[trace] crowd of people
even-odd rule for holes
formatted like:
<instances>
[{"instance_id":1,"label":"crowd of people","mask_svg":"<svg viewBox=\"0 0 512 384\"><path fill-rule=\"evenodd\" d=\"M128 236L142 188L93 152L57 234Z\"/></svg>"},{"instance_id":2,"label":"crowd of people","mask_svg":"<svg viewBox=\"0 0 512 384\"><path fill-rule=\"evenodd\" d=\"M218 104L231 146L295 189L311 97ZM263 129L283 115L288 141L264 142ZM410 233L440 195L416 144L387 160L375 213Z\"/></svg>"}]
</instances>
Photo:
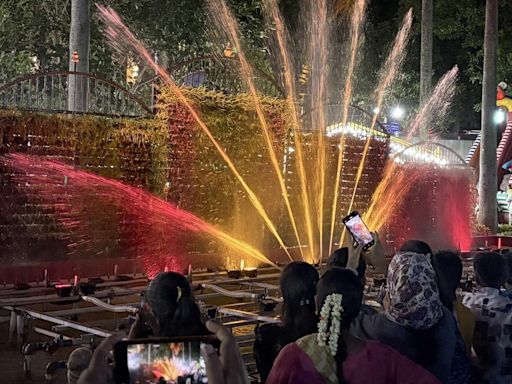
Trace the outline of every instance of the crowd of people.
<instances>
[{"instance_id":1,"label":"crowd of people","mask_svg":"<svg viewBox=\"0 0 512 384\"><path fill-rule=\"evenodd\" d=\"M337 250L328 260L321 276L316 267L304 262L292 262L281 272L280 285L283 300L280 324L265 324L255 327L254 354L261 382L270 384L307 383L364 383L387 384L486 383L491 384L512 383L512 254L480 253L474 258L474 271L477 287L471 292L460 292L463 266L458 252L444 251L434 253L426 243L419 241L407 241L388 263L377 235L376 244L367 251L356 245ZM204 321L187 279L177 272L160 273L149 285L137 318L127 338L168 337L213 334L220 342L219 349L204 343L201 348L209 384L249 383L249 378L234 337L226 327L212 320ZM112 383L112 368L107 358L112 346L124 336L116 334L103 342L80 368L73 370L72 379L81 384ZM368 264L387 277L380 296L380 307L366 303L364 292Z\"/></svg>"}]
</instances>

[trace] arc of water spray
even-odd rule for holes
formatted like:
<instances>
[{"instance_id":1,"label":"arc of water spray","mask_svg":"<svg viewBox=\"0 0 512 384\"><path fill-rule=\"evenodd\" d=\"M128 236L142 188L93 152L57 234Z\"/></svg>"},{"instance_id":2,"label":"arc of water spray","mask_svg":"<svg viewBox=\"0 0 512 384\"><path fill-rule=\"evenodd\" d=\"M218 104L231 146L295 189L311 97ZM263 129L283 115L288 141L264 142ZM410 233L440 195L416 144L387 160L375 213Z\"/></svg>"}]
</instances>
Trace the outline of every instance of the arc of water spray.
<instances>
[{"instance_id":1,"label":"arc of water spray","mask_svg":"<svg viewBox=\"0 0 512 384\"><path fill-rule=\"evenodd\" d=\"M379 84L376 93L377 102L375 107L378 112L381 108L388 89L397 76L405 58L406 48L409 40L413 17L411 7L405 16L400 29L394 41L393 46L384 65L384 69L381 74ZM354 188L347 213L349 215L353 207L358 186L360 180L363 172L372 137L370 133L365 144L360 162L357 171ZM378 113L374 113L370 130L373 130L377 121ZM343 242L346 232L346 228L344 228L340 238L340 243Z\"/></svg>"},{"instance_id":2,"label":"arc of water spray","mask_svg":"<svg viewBox=\"0 0 512 384\"><path fill-rule=\"evenodd\" d=\"M358 54L362 45L363 38L362 27L364 23L366 7L366 0L356 0L351 16L350 39L350 53L343 95L342 128L344 128L348 120L349 108L352 95L352 86L353 76L357 60ZM329 254L331 254L333 245L334 231L337 214L337 207L342 168L343 164L343 157L345 141L345 133L342 129L338 147L339 148L338 155L333 197L331 212L330 239L329 242Z\"/></svg>"},{"instance_id":3,"label":"arc of water spray","mask_svg":"<svg viewBox=\"0 0 512 384\"><path fill-rule=\"evenodd\" d=\"M318 140L318 146L316 172L316 186L319 190L317 195L318 199L316 206L317 212L319 243L318 261L322 261L323 245L323 223L326 168L326 147L325 143L326 121L324 108L326 92L326 77L324 71L327 71L327 66L328 62L327 55L327 45L329 24L327 18L327 4L326 0L316 0L311 2L312 9L310 10L311 22L313 29L310 38L309 54L312 55L312 66L311 71L313 75L313 102L317 104L318 120L312 120L312 124L316 124L319 131Z\"/></svg>"},{"instance_id":4,"label":"arc of water spray","mask_svg":"<svg viewBox=\"0 0 512 384\"><path fill-rule=\"evenodd\" d=\"M267 226L287 255L291 258L290 254L275 226L261 203L254 192L248 185L239 172L232 161L215 138L211 132L171 77L160 65L156 64L148 50L145 47L135 36L123 22L121 18L113 9L97 4L101 19L107 27L106 33L110 40L111 44L115 47L119 44L116 39L122 38L124 43L128 43L159 75L177 96L180 101L184 104L193 118L210 140L246 192L251 202L264 221Z\"/></svg>"},{"instance_id":5,"label":"arc of water spray","mask_svg":"<svg viewBox=\"0 0 512 384\"><path fill-rule=\"evenodd\" d=\"M455 92L455 85L458 75L458 66L454 66L450 71L446 72L436 85L428 101L423 105L413 121L409 126L408 130L407 139L411 138L421 126L429 126L434 119L437 120L442 119L446 114L451 105Z\"/></svg>"},{"instance_id":6,"label":"arc of water spray","mask_svg":"<svg viewBox=\"0 0 512 384\"><path fill-rule=\"evenodd\" d=\"M438 120L443 118L447 113L452 103L453 98L455 94L455 87L458 74L458 67L456 66L449 71L438 81L429 99L421 108L414 119L409 125L407 139L411 138L420 126L429 126L434 119ZM373 195L371 203L364 216L368 225L375 230L379 230L390 213L385 207L391 204L383 204L382 201L387 201L385 195L392 195L398 201L407 193L408 189L404 187L390 189L391 181L394 181L395 171L399 164L391 160L386 166L384 176ZM377 205L384 207L374 214L374 210Z\"/></svg>"},{"instance_id":7,"label":"arc of water spray","mask_svg":"<svg viewBox=\"0 0 512 384\"><path fill-rule=\"evenodd\" d=\"M270 159L278 181L285 204L298 244L302 257L304 258L302 246L294 214L289 200L288 193L273 144L273 135L269 128L263 111L263 107L255 85L253 80L254 74L251 66L246 58L240 39L240 32L238 27L238 23L232 12L224 0L209 0L209 5L212 15L218 19L219 26L224 27L237 50L243 76L248 86L249 92L254 105L257 116L260 123Z\"/></svg>"},{"instance_id":8,"label":"arc of water spray","mask_svg":"<svg viewBox=\"0 0 512 384\"><path fill-rule=\"evenodd\" d=\"M302 204L308 240L310 246L311 256L313 257L315 249L313 235L313 227L310 200L307 185L307 176L305 167L298 111L295 103L296 97L296 91L294 83L294 72L287 41L288 34L278 5L277 0L264 0L263 3L266 17L273 22L279 47L280 58L284 69L283 73L287 92L286 99L291 116L292 122L292 130L294 139L296 159L296 166L299 177Z\"/></svg>"},{"instance_id":9,"label":"arc of water spray","mask_svg":"<svg viewBox=\"0 0 512 384\"><path fill-rule=\"evenodd\" d=\"M255 259L278 268L279 267L251 245L237 239L206 222L189 212L181 210L168 202L142 189L127 185L117 180L113 180L90 172L76 169L69 165L51 160L45 160L35 157L22 154L11 154L0 158L0 164L4 164L13 169L19 170L25 175L30 175L32 184L34 179L47 188L55 187L61 190L60 184L64 176L68 182L66 188L76 187L79 193L90 189L96 192L98 187L103 188L104 193L98 195L104 200L119 205L123 209L139 211L139 206L143 203L145 209L152 214L147 219L146 224L161 224L167 226L171 223L179 223L180 228L194 232L205 233L222 242L227 246ZM16 176L24 182L26 176ZM126 204L127 195L129 200L132 204ZM55 194L54 190L50 189L51 195ZM46 193L38 195L44 198ZM63 217L62 222L67 218ZM56 182L52 186L52 181Z\"/></svg>"}]
</instances>

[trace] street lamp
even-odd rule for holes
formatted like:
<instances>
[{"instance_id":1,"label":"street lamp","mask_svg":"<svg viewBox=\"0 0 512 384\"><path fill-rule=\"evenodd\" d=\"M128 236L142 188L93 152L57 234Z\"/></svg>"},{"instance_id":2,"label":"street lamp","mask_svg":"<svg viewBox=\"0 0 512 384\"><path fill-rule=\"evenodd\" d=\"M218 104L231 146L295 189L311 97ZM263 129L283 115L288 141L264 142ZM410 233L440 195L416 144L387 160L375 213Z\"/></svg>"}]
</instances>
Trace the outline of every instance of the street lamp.
<instances>
[{"instance_id":1,"label":"street lamp","mask_svg":"<svg viewBox=\"0 0 512 384\"><path fill-rule=\"evenodd\" d=\"M494 117L494 122L496 125L500 125L504 123L506 120L506 112L501 109L497 109L494 113L493 119Z\"/></svg>"},{"instance_id":2,"label":"street lamp","mask_svg":"<svg viewBox=\"0 0 512 384\"><path fill-rule=\"evenodd\" d=\"M405 109L398 105L392 109L391 112L391 117L394 119L398 120L404 117L405 113Z\"/></svg>"}]
</instances>

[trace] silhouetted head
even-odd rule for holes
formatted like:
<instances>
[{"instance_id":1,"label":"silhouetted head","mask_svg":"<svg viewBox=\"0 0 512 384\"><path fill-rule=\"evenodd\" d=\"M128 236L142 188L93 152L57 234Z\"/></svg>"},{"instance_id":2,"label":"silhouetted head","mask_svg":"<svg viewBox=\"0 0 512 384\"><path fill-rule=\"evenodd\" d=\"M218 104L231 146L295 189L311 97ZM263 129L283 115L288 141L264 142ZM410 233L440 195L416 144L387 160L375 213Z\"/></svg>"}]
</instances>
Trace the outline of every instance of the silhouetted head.
<instances>
[{"instance_id":1,"label":"silhouetted head","mask_svg":"<svg viewBox=\"0 0 512 384\"><path fill-rule=\"evenodd\" d=\"M76 349L71 352L68 358L67 365L67 372L68 384L76 384L82 372L87 369L89 365L92 358L92 353L91 349L85 347L81 347Z\"/></svg>"},{"instance_id":2,"label":"silhouetted head","mask_svg":"<svg viewBox=\"0 0 512 384\"><path fill-rule=\"evenodd\" d=\"M305 262L296 261L288 264L281 274L280 281L280 286L283 297L283 325L286 329L291 340L294 341L301 337L315 332L318 318L315 312L315 302L316 288L319 278L318 272L312 265Z\"/></svg>"},{"instance_id":3,"label":"silhouetted head","mask_svg":"<svg viewBox=\"0 0 512 384\"><path fill-rule=\"evenodd\" d=\"M512 286L512 252L510 251L509 251L504 254L503 255L504 260L507 267L507 284L510 286Z\"/></svg>"},{"instance_id":4,"label":"silhouetted head","mask_svg":"<svg viewBox=\"0 0 512 384\"><path fill-rule=\"evenodd\" d=\"M343 247L333 252L330 256L327 261L327 266L330 267L336 266L337 267L346 268L348 261L348 247ZM360 280L363 285L365 284L365 274L367 265L366 264L364 257L361 256L359 259L359 263L356 269L358 276Z\"/></svg>"},{"instance_id":5,"label":"silhouetted head","mask_svg":"<svg viewBox=\"0 0 512 384\"><path fill-rule=\"evenodd\" d=\"M453 303L456 298L456 291L460 285L460 281L462 276L463 268L459 253L448 250L436 252L432 258L433 266L437 276L437 281L441 300L446 307L451 310L453 309Z\"/></svg>"},{"instance_id":6,"label":"silhouetted head","mask_svg":"<svg viewBox=\"0 0 512 384\"><path fill-rule=\"evenodd\" d=\"M407 252L411 252L419 254L428 255L432 255L433 253L431 248L426 242L418 240L407 240L401 247L399 251L399 252L403 253Z\"/></svg>"},{"instance_id":7,"label":"silhouetted head","mask_svg":"<svg viewBox=\"0 0 512 384\"><path fill-rule=\"evenodd\" d=\"M181 274L174 272L165 272L157 275L155 279L151 281L147 290L147 301L153 314L158 322L158 327L157 336L165 337L199 335L203 335L208 333L204 325L201 320L201 314L192 294L190 286L186 278Z\"/></svg>"},{"instance_id":8,"label":"silhouetted head","mask_svg":"<svg viewBox=\"0 0 512 384\"><path fill-rule=\"evenodd\" d=\"M319 280L317 291L317 307L320 312L326 298L331 294L336 293L343 295L342 305L343 309L341 326L347 329L352 321L358 316L361 308L363 296L363 288L359 279L351 270L337 267L333 267L325 272Z\"/></svg>"},{"instance_id":9,"label":"silhouetted head","mask_svg":"<svg viewBox=\"0 0 512 384\"><path fill-rule=\"evenodd\" d=\"M491 252L483 253L476 256L474 262L474 270L476 279L478 284L483 287L490 287L499 289L505 282L507 278L507 270L504 258L499 254Z\"/></svg>"}]
</instances>

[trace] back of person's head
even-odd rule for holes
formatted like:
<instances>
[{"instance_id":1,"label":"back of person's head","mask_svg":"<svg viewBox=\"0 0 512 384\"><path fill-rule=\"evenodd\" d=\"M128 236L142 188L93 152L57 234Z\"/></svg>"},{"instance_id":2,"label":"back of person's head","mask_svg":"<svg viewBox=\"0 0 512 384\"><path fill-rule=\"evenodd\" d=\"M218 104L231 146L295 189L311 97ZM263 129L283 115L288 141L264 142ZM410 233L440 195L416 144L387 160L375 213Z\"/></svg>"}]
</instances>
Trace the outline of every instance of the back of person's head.
<instances>
[{"instance_id":1,"label":"back of person's head","mask_svg":"<svg viewBox=\"0 0 512 384\"><path fill-rule=\"evenodd\" d=\"M157 275L155 279L151 281L147 290L147 300L152 312L155 316L159 326L158 335L154 336L166 337L199 335L203 335L207 333L206 329L201 320L201 314L192 294L191 288L186 278L181 274L174 272L165 272Z\"/></svg>"},{"instance_id":2,"label":"back of person's head","mask_svg":"<svg viewBox=\"0 0 512 384\"><path fill-rule=\"evenodd\" d=\"M436 324L443 317L443 311L436 279L436 275L429 256L423 254L411 252L397 253L391 261L388 270L385 302L384 308L389 317L396 323L410 329L419 330L427 330Z\"/></svg>"},{"instance_id":3,"label":"back of person's head","mask_svg":"<svg viewBox=\"0 0 512 384\"><path fill-rule=\"evenodd\" d=\"M318 338L324 340L326 345L331 348L330 344L337 345L336 353L334 357L336 362L338 379L340 383L345 383L342 369L342 365L347 356L347 348L343 336L343 330L347 330L352 322L358 315L361 308L363 296L363 287L358 277L350 270L337 267L333 267L324 273L319 281L317 291L317 305L321 315L321 320L319 324L319 333ZM339 329L336 335L330 332L333 321L340 321ZM342 307L338 310L337 308L338 304Z\"/></svg>"},{"instance_id":4,"label":"back of person's head","mask_svg":"<svg viewBox=\"0 0 512 384\"><path fill-rule=\"evenodd\" d=\"M68 358L67 365L67 374L68 384L76 384L82 372L87 369L89 365L92 358L92 352L89 348L81 347L76 349L71 352Z\"/></svg>"},{"instance_id":5,"label":"back of person's head","mask_svg":"<svg viewBox=\"0 0 512 384\"><path fill-rule=\"evenodd\" d=\"M503 255L504 260L507 267L507 281L508 285L512 285L512 251L509 251L504 254Z\"/></svg>"},{"instance_id":6,"label":"back of person's head","mask_svg":"<svg viewBox=\"0 0 512 384\"><path fill-rule=\"evenodd\" d=\"M343 247L333 252L327 260L327 266L329 267L338 266L336 267L346 268L348 261L348 247ZM364 282L367 265L365 259L361 256L359 259L359 263L356 269L358 276L362 282Z\"/></svg>"},{"instance_id":7,"label":"back of person's head","mask_svg":"<svg viewBox=\"0 0 512 384\"><path fill-rule=\"evenodd\" d=\"M458 252L447 250L437 252L433 255L432 260L433 266L437 276L437 281L441 300L446 307L451 310L453 309L453 303L456 298L456 290L460 285L463 269L462 261Z\"/></svg>"},{"instance_id":8,"label":"back of person's head","mask_svg":"<svg viewBox=\"0 0 512 384\"><path fill-rule=\"evenodd\" d=\"M492 252L486 252L488 253L483 253L476 256L474 262L474 270L476 279L478 284L483 287L490 287L499 289L505 282L507 278L507 271L504 258L499 254Z\"/></svg>"},{"instance_id":9,"label":"back of person's head","mask_svg":"<svg viewBox=\"0 0 512 384\"><path fill-rule=\"evenodd\" d=\"M407 252L411 252L419 254L428 255L432 255L433 253L431 248L426 242L419 240L408 240L400 247L399 252L403 253Z\"/></svg>"},{"instance_id":10,"label":"back of person's head","mask_svg":"<svg viewBox=\"0 0 512 384\"><path fill-rule=\"evenodd\" d=\"M319 278L318 272L312 265L305 262L296 261L288 264L281 274L280 281L280 286L283 297L283 325L287 333L286 337L292 342L301 337L315 332L318 318L315 311L315 302L316 288Z\"/></svg>"}]
</instances>

